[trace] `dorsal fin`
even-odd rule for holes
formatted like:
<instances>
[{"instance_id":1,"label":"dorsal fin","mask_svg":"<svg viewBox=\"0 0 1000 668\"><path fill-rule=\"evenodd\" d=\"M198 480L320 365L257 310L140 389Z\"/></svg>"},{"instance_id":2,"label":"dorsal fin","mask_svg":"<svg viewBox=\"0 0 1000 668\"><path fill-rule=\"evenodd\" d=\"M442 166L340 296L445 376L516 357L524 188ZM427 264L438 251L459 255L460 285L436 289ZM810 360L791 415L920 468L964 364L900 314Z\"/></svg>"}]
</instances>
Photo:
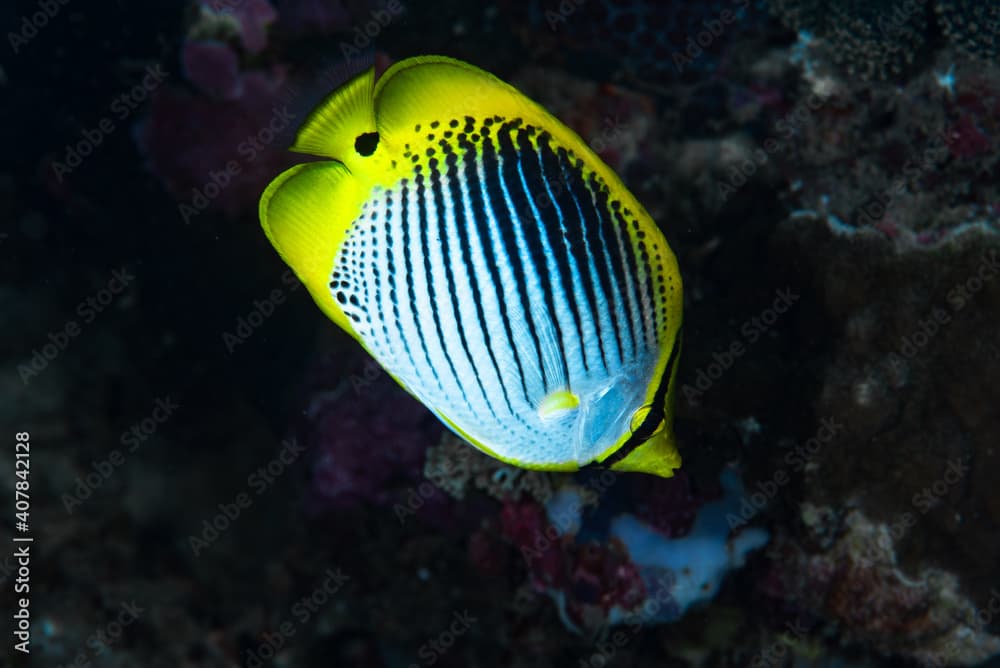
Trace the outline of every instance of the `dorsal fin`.
<instances>
[{"instance_id":1,"label":"dorsal fin","mask_svg":"<svg viewBox=\"0 0 1000 668\"><path fill-rule=\"evenodd\" d=\"M332 158L350 166L356 155L355 145L358 137L376 132L373 98L375 75L375 70L373 65L328 96L308 117L298 132L291 151Z\"/></svg>"}]
</instances>

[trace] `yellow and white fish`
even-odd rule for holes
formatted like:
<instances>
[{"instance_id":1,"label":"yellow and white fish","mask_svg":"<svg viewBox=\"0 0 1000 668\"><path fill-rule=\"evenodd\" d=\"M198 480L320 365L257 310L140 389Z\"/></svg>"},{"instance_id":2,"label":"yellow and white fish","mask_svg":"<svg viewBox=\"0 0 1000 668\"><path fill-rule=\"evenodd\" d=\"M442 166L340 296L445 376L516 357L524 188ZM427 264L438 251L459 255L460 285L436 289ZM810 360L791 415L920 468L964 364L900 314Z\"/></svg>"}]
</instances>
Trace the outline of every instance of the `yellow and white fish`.
<instances>
[{"instance_id":1,"label":"yellow and white fish","mask_svg":"<svg viewBox=\"0 0 1000 668\"><path fill-rule=\"evenodd\" d=\"M470 444L498 459L523 468L570 471L595 462L619 471L640 471L667 477L681 464L672 433L673 388L680 343L682 288L677 262L661 231L619 178L573 131L510 85L465 62L430 55L397 62L377 82L371 68L335 91L311 114L299 132L292 150L333 159L299 165L278 176L261 196L260 217L268 239L305 284L322 311L355 339L406 389Z\"/></svg>"}]
</instances>

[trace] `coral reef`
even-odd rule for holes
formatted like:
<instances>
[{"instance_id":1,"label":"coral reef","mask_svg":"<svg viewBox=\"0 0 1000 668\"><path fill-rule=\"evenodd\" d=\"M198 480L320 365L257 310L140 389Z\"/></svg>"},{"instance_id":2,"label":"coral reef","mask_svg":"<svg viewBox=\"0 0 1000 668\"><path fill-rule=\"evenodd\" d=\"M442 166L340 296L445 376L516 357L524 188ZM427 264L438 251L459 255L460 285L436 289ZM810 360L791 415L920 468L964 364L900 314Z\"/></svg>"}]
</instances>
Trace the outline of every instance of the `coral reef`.
<instances>
[{"instance_id":1,"label":"coral reef","mask_svg":"<svg viewBox=\"0 0 1000 668\"><path fill-rule=\"evenodd\" d=\"M892 239L900 250L927 248L972 230L996 231L1000 222L1000 188L1000 126L996 121L1000 107L1000 70L941 57L933 68L913 77L903 87L854 85L847 81L827 78L823 93L803 91L807 97L792 109L778 108L773 133L760 143L775 145L769 152L790 183L786 198L795 215L823 220L838 233L849 235L859 231ZM721 181L727 188L738 182L732 175Z\"/></svg>"},{"instance_id":2,"label":"coral reef","mask_svg":"<svg viewBox=\"0 0 1000 668\"><path fill-rule=\"evenodd\" d=\"M32 432L33 652L39 665L243 666L690 666L799 666L994 665L1000 658L1000 503L996 380L1000 373L1000 95L995 4L966 0L843 2L773 0L774 17L742 2L406 2L371 0L191 1L187 7L122 3L111 14L95 6L53 17L2 76L13 148L36 167L0 173L0 209L12 223L0 236L0 307L11 325L0 334L0 415ZM303 291L284 290L285 304L267 321L257 302L283 282L254 222L260 188L294 158L283 150L300 119L345 75L343 62L378 47L378 67L392 58L433 51L465 58L515 83L577 130L617 171L667 233L683 270L686 300L675 425L685 466L670 480L592 470L568 475L511 468L460 442L325 321ZM170 73L128 121L146 116L135 132L90 136L153 62ZM138 279L86 324L78 310L126 260ZM64 146L90 148L86 168L69 175L52 170ZM13 608L13 559L0 557L0 609ZM181 406L165 423L149 418L158 398ZM14 479L10 457L0 460L4 494ZM97 654L93 643L110 628L117 636ZM234 322L250 333L231 346ZM286 442L305 447L288 464ZM252 299L259 326L244 324ZM149 170L137 168L135 141Z\"/></svg>"},{"instance_id":3,"label":"coral reef","mask_svg":"<svg viewBox=\"0 0 1000 668\"><path fill-rule=\"evenodd\" d=\"M527 3L505 3L505 8L524 40L538 52L569 53L583 57L580 63L566 63L569 68L583 65L602 78L627 77L656 81L670 81L688 77L693 74L704 75L720 68L728 55L728 49L740 36L750 34L761 27L765 15L753 0L698 2L679 0L656 2L646 0L578 2L566 0L540 0ZM619 71L608 70L616 64Z\"/></svg>"},{"instance_id":4,"label":"coral reef","mask_svg":"<svg viewBox=\"0 0 1000 668\"><path fill-rule=\"evenodd\" d=\"M619 173L625 173L637 163L648 162L649 158L646 149L654 132L650 123L655 105L652 97L609 84L601 84L543 68L525 68L512 82L530 97L551 100L549 110L580 135L596 153Z\"/></svg>"},{"instance_id":5,"label":"coral reef","mask_svg":"<svg viewBox=\"0 0 1000 668\"><path fill-rule=\"evenodd\" d=\"M542 503L548 501L552 494L551 477L546 472L527 470L507 465L483 454L450 432L446 432L437 445L428 449L424 466L424 476L440 489L458 500L464 499L468 489L481 490L494 499L499 501L526 496Z\"/></svg>"},{"instance_id":6,"label":"coral reef","mask_svg":"<svg viewBox=\"0 0 1000 668\"><path fill-rule=\"evenodd\" d=\"M898 77L912 66L925 45L930 10L925 0L849 0L832 4L811 0L771 0L770 7L788 26L797 31L806 31L827 43L828 54L844 66L849 75L866 79L885 79Z\"/></svg>"},{"instance_id":7,"label":"coral reef","mask_svg":"<svg viewBox=\"0 0 1000 668\"><path fill-rule=\"evenodd\" d=\"M880 651L910 658L925 666L977 665L1000 652L1000 636L989 633L988 628L1000 612L1000 591L993 587L983 608L977 608L961 591L956 576L933 567L914 573L905 573L898 562L895 545L900 528L873 521L858 510L824 509L803 505L801 516L805 534L800 542L781 535L767 551L772 564L765 591L781 602L792 601L800 608L799 612L833 620L843 627L845 640L869 644ZM818 521L832 513L839 516L833 525ZM816 546L825 542L830 544L820 551Z\"/></svg>"},{"instance_id":8,"label":"coral reef","mask_svg":"<svg viewBox=\"0 0 1000 668\"><path fill-rule=\"evenodd\" d=\"M610 470L596 475L584 485L566 481L543 507L531 500L506 502L502 514L503 533L523 556L534 587L554 599L563 621L571 630L593 632L608 625L637 624L647 625L672 621L683 615L692 605L713 599L724 574L741 566L747 553L767 543L767 532L754 528L733 533L727 518L739 505L743 489L734 470L725 470L722 479L725 497L700 505L693 520L683 512L676 516L678 523L672 526L666 516L658 516L656 527L624 509L629 507L607 490L618 482ZM661 488L654 499L691 497L684 475L668 480L659 480L642 490L649 494L653 486ZM622 484L631 487L634 480Z\"/></svg>"},{"instance_id":9,"label":"coral reef","mask_svg":"<svg viewBox=\"0 0 1000 668\"><path fill-rule=\"evenodd\" d=\"M995 59L1000 53L1000 8L995 4L979 2L975 0L938 0L935 4L935 8L942 24L945 33L954 45L970 55L986 60Z\"/></svg>"},{"instance_id":10,"label":"coral reef","mask_svg":"<svg viewBox=\"0 0 1000 668\"><path fill-rule=\"evenodd\" d=\"M407 394L389 377L369 361L368 366L354 372L348 381L329 391L317 390L305 412L304 440L311 460L310 505L317 511L328 512L333 509L364 504L383 506L398 502L403 493L419 483L428 444L441 429L420 403Z\"/></svg>"},{"instance_id":11,"label":"coral reef","mask_svg":"<svg viewBox=\"0 0 1000 668\"><path fill-rule=\"evenodd\" d=\"M995 58L1000 48L1000 8L992 4L968 0L879 0L872 2L853 0L829 4L814 0L769 0L770 10L792 29L814 36L822 43L823 57L834 60L843 66L848 75L865 80L896 80L913 72L917 64L930 56L935 22L954 47L971 56L987 61Z\"/></svg>"},{"instance_id":12,"label":"coral reef","mask_svg":"<svg viewBox=\"0 0 1000 668\"><path fill-rule=\"evenodd\" d=\"M280 4L280 12L265 0L242 2L203 0L197 3L180 51L184 77L195 89L175 83L156 89L146 117L136 126L135 138L150 168L177 202L179 215L187 224L206 211L219 211L231 217L254 215L259 195L277 173L303 160L287 152L298 126L321 99L371 60L384 69L387 59L373 51L366 57L348 58L344 48L358 39L325 44L323 48L309 51L306 63L295 62L273 45L293 36L347 31L356 17L366 17L377 3L361 2L349 9L338 2L321 3L304 0ZM396 18L382 10L380 17Z\"/></svg>"}]
</instances>

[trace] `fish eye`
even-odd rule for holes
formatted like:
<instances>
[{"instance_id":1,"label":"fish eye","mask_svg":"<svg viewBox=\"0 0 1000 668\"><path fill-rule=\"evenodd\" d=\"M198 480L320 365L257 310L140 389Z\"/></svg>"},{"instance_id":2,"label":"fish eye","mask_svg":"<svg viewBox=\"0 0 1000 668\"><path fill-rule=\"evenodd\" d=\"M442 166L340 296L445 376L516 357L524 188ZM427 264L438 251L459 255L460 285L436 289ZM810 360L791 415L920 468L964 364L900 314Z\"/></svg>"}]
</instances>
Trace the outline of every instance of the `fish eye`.
<instances>
[{"instance_id":1,"label":"fish eye","mask_svg":"<svg viewBox=\"0 0 1000 668\"><path fill-rule=\"evenodd\" d=\"M378 132L370 132L359 135L355 141L355 149L360 156L367 157L373 154L377 147L380 139Z\"/></svg>"}]
</instances>

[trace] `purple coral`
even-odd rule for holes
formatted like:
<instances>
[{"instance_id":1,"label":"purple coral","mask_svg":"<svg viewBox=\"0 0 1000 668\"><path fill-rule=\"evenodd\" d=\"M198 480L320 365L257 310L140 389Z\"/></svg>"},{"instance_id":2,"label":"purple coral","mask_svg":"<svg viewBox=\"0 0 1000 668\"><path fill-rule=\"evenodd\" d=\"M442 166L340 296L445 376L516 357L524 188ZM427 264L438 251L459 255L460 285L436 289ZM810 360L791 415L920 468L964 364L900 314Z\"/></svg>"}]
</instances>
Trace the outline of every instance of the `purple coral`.
<instances>
[{"instance_id":1,"label":"purple coral","mask_svg":"<svg viewBox=\"0 0 1000 668\"><path fill-rule=\"evenodd\" d=\"M501 513L502 534L518 549L524 558L534 589L555 595L567 623L578 628L590 628L627 611L638 609L647 598L647 590L638 568L631 560L623 545L617 541L577 543L572 536L562 536L549 521L544 507L534 500L505 503Z\"/></svg>"},{"instance_id":2,"label":"purple coral","mask_svg":"<svg viewBox=\"0 0 1000 668\"><path fill-rule=\"evenodd\" d=\"M239 57L228 45L216 40L202 40L185 43L182 52L182 61L186 78L204 93L222 99L231 100L240 97L243 92L243 83L239 70Z\"/></svg>"},{"instance_id":3,"label":"purple coral","mask_svg":"<svg viewBox=\"0 0 1000 668\"><path fill-rule=\"evenodd\" d=\"M340 508L364 502L383 506L401 499L397 491L410 489L421 481L425 449L440 436L437 423L424 407L383 374L374 379L353 383L334 395L319 395L310 406L307 445L313 455L311 490L314 509Z\"/></svg>"},{"instance_id":4,"label":"purple coral","mask_svg":"<svg viewBox=\"0 0 1000 668\"><path fill-rule=\"evenodd\" d=\"M236 99L218 99L196 94L180 87L166 86L154 92L147 119L137 128L137 141L147 157L148 165L180 204L180 213L185 222L210 207L234 216L243 215L254 211L260 193L277 173L300 161L287 152L285 135L293 132L299 112L284 105L285 78L283 70L277 68L269 72L251 72L240 74L239 83L229 85L238 87L241 94Z\"/></svg>"}]
</instances>

